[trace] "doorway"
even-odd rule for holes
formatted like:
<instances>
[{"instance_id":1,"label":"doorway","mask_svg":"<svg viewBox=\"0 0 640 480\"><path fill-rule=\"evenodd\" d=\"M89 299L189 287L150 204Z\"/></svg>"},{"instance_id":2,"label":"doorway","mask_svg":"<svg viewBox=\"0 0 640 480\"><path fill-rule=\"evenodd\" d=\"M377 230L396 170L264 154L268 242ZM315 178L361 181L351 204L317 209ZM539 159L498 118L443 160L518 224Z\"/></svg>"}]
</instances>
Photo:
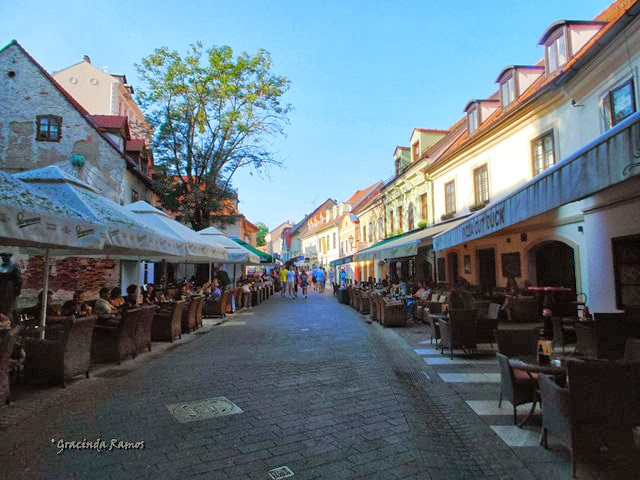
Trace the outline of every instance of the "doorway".
<instances>
[{"instance_id":1,"label":"doorway","mask_svg":"<svg viewBox=\"0 0 640 480\"><path fill-rule=\"evenodd\" d=\"M559 241L548 241L534 248L534 258L536 274L536 284L539 286L554 286L571 288L575 293L576 289L576 282L574 252L573 248Z\"/></svg>"},{"instance_id":2,"label":"doorway","mask_svg":"<svg viewBox=\"0 0 640 480\"><path fill-rule=\"evenodd\" d=\"M482 249L478 250L479 281L481 293L491 295L496 285L496 258L494 248Z\"/></svg>"},{"instance_id":3,"label":"doorway","mask_svg":"<svg viewBox=\"0 0 640 480\"><path fill-rule=\"evenodd\" d=\"M449 282L450 287L454 287L458 282L459 277L458 268L458 254L454 252L447 254L447 260L448 268L447 275Z\"/></svg>"}]
</instances>

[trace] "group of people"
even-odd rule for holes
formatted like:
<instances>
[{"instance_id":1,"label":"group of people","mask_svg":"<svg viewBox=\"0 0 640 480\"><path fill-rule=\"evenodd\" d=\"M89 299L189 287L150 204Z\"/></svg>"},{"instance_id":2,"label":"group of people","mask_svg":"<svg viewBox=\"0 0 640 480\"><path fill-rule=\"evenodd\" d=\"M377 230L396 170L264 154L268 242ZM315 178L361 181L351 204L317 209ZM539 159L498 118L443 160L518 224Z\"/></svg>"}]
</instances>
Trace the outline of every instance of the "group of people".
<instances>
[{"instance_id":1,"label":"group of people","mask_svg":"<svg viewBox=\"0 0 640 480\"><path fill-rule=\"evenodd\" d=\"M278 274L281 287L281 296L288 296L291 298L297 298L299 288L304 298L308 298L308 289L311 284L314 290L321 293L324 292L327 279L326 269L314 266L310 271L305 267L298 267L291 265L290 267L282 266L279 270ZM330 275L330 282L333 283L333 273L331 270Z\"/></svg>"}]
</instances>

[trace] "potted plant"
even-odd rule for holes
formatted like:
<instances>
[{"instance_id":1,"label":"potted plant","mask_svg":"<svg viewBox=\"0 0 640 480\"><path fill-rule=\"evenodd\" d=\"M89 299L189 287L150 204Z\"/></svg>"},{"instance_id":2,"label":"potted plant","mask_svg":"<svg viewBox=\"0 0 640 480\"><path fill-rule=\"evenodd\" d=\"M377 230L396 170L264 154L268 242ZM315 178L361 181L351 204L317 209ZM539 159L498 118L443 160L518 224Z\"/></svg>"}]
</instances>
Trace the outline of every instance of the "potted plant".
<instances>
[{"instance_id":1,"label":"potted plant","mask_svg":"<svg viewBox=\"0 0 640 480\"><path fill-rule=\"evenodd\" d=\"M427 221L421 220L423 221L418 222L418 227L422 229L426 227L427 225Z\"/></svg>"},{"instance_id":2,"label":"potted plant","mask_svg":"<svg viewBox=\"0 0 640 480\"><path fill-rule=\"evenodd\" d=\"M448 220L454 217L456 212L454 211L443 214L441 217L441 220L444 221Z\"/></svg>"},{"instance_id":3,"label":"potted plant","mask_svg":"<svg viewBox=\"0 0 640 480\"><path fill-rule=\"evenodd\" d=\"M475 204L469 207L469 209L472 213L473 212L480 210L489 204L489 200L485 200L477 202Z\"/></svg>"}]
</instances>

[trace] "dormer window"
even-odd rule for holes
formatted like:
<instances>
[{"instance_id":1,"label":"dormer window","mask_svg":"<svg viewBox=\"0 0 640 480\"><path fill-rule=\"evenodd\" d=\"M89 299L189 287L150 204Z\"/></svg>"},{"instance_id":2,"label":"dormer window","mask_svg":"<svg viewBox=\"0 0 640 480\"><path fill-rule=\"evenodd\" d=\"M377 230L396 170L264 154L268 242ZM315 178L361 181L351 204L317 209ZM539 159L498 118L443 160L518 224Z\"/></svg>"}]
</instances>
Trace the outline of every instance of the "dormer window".
<instances>
[{"instance_id":1,"label":"dormer window","mask_svg":"<svg viewBox=\"0 0 640 480\"><path fill-rule=\"evenodd\" d=\"M468 110L467 113L467 122L468 134L472 134L478 127L478 110L474 105L474 107Z\"/></svg>"},{"instance_id":2,"label":"dormer window","mask_svg":"<svg viewBox=\"0 0 640 480\"><path fill-rule=\"evenodd\" d=\"M547 74L553 73L555 71L566 63L568 58L565 37L564 30L561 30L556 36L552 37L545 45L547 65Z\"/></svg>"},{"instance_id":3,"label":"dormer window","mask_svg":"<svg viewBox=\"0 0 640 480\"><path fill-rule=\"evenodd\" d=\"M399 158L397 158L395 162L395 169L396 175L399 175L401 171L401 159Z\"/></svg>"},{"instance_id":4,"label":"dormer window","mask_svg":"<svg viewBox=\"0 0 640 480\"><path fill-rule=\"evenodd\" d=\"M515 86L515 79L514 75L510 75L503 80L500 84L500 92L501 106L503 110L505 108L514 101L516 97Z\"/></svg>"},{"instance_id":5,"label":"dormer window","mask_svg":"<svg viewBox=\"0 0 640 480\"><path fill-rule=\"evenodd\" d=\"M414 162L418 160L420 154L419 143L418 141L414 143L412 147L412 159Z\"/></svg>"}]
</instances>

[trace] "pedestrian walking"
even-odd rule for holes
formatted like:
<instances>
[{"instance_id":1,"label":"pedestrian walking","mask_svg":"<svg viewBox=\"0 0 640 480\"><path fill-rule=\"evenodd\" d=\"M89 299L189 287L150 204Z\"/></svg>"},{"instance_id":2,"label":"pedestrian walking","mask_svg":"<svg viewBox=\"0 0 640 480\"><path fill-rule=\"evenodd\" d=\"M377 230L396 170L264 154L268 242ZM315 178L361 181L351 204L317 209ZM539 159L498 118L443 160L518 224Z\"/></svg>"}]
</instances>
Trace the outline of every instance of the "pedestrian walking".
<instances>
[{"instance_id":1,"label":"pedestrian walking","mask_svg":"<svg viewBox=\"0 0 640 480\"><path fill-rule=\"evenodd\" d=\"M308 279L308 275L306 270L303 270L300 277L302 292L303 295L306 300L307 297L307 292L309 283Z\"/></svg>"},{"instance_id":2,"label":"pedestrian walking","mask_svg":"<svg viewBox=\"0 0 640 480\"><path fill-rule=\"evenodd\" d=\"M293 269L289 269L288 271L287 269L287 286L289 293L290 298L294 298L294 288L295 276L295 272Z\"/></svg>"},{"instance_id":3,"label":"pedestrian walking","mask_svg":"<svg viewBox=\"0 0 640 480\"><path fill-rule=\"evenodd\" d=\"M316 266L314 264L312 271L312 279L313 287L314 291L317 291L317 272L318 270Z\"/></svg>"},{"instance_id":4,"label":"pedestrian walking","mask_svg":"<svg viewBox=\"0 0 640 480\"><path fill-rule=\"evenodd\" d=\"M329 271L329 281L332 287L335 283L335 275L334 270L332 267Z\"/></svg>"},{"instance_id":5,"label":"pedestrian walking","mask_svg":"<svg viewBox=\"0 0 640 480\"><path fill-rule=\"evenodd\" d=\"M295 271L294 285L294 297L297 298L297 295L299 283L299 269L298 267L294 267Z\"/></svg>"},{"instance_id":6,"label":"pedestrian walking","mask_svg":"<svg viewBox=\"0 0 640 480\"><path fill-rule=\"evenodd\" d=\"M317 273L316 274L316 278L319 292L324 292L325 278L325 271L323 267L322 269L318 269Z\"/></svg>"},{"instance_id":7,"label":"pedestrian walking","mask_svg":"<svg viewBox=\"0 0 640 480\"><path fill-rule=\"evenodd\" d=\"M281 293L281 296L284 297L286 293L287 283L287 269L283 266L280 270Z\"/></svg>"}]
</instances>

